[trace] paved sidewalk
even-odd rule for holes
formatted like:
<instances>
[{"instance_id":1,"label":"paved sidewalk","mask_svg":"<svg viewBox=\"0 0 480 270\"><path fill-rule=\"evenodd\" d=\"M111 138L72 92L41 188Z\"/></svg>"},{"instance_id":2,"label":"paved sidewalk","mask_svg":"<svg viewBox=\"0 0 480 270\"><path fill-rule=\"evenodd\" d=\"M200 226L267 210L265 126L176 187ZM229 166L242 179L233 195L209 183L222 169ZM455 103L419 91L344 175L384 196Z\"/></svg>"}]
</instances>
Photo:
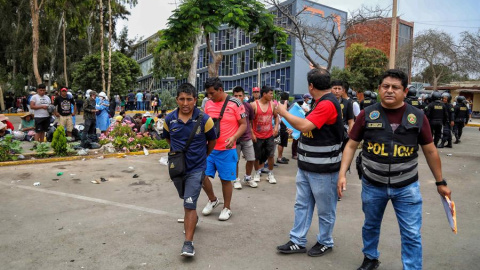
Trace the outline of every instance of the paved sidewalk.
<instances>
[{"instance_id":1,"label":"paved sidewalk","mask_svg":"<svg viewBox=\"0 0 480 270\"><path fill-rule=\"evenodd\" d=\"M181 258L180 251L183 239L183 225L176 220L183 217L182 203L167 175L167 167L159 164L159 159L166 154L154 154L147 156L136 156L20 166L0 167L0 261L3 269L241 269L356 269L363 259L361 233L363 218L360 196L361 187L353 165L344 199L337 204L337 220L334 231L335 248L332 253L316 259L303 254L281 255L276 252L275 247L286 242L293 222L293 207L295 199L295 162L275 168L276 185L269 184L263 177L257 189L244 186L242 190L234 190L232 205L233 217L227 222L218 221L221 205L211 216L205 217L199 214L207 200L203 191L199 199L198 209L200 220L195 237L196 256L192 259ZM419 158L419 171L424 204L423 217L424 269L477 269L480 264L478 253L480 249L480 184L479 180L480 143L478 128L465 128L463 142L452 149L441 149L440 153L444 175L453 191L458 213L458 234L454 235L449 228L430 172L422 153ZM402 270L400 258L400 238L393 210L390 204L385 214L380 242L381 264L379 269ZM313 246L318 229L315 217L307 240L307 248ZM216 178L213 183L216 194L221 198L221 185ZM94 185L89 182L102 177L109 181ZM41 186L33 186L33 182L40 182ZM285 157L291 157L288 149Z\"/></svg>"}]
</instances>

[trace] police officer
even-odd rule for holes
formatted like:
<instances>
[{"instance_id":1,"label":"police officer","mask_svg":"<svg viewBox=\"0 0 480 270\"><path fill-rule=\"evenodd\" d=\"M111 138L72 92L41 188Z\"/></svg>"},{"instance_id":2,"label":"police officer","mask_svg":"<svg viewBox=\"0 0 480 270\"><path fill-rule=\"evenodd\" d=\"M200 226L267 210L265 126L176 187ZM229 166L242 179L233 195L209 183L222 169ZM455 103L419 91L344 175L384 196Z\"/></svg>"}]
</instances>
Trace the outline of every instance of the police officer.
<instances>
[{"instance_id":1,"label":"police officer","mask_svg":"<svg viewBox=\"0 0 480 270\"><path fill-rule=\"evenodd\" d=\"M454 123L453 130L456 140L454 143L457 144L461 142L460 139L462 135L463 127L468 123L469 119L468 107L466 106L466 102L467 102L464 96L458 96L456 102L456 104L454 108Z\"/></svg>"},{"instance_id":2,"label":"police officer","mask_svg":"<svg viewBox=\"0 0 480 270\"><path fill-rule=\"evenodd\" d=\"M422 214L422 197L420 191L418 168L418 150L420 145L436 181L437 192L442 196L450 197L451 192L442 176L440 157L433 143L427 120L423 112L404 102L408 79L407 75L400 70L390 69L383 74L379 88L381 102L367 108L360 113L350 133L350 138L343 153L337 186L338 196L342 196L346 189L346 173L360 142L363 138L362 165L363 169L362 184L362 209L365 215L365 219L362 231L364 261L358 270L370 270L378 268L380 252L378 250L382 219L389 200L391 200L399 225L401 238L401 256L404 269L422 269L422 245L421 236Z\"/></svg>"},{"instance_id":3,"label":"police officer","mask_svg":"<svg viewBox=\"0 0 480 270\"><path fill-rule=\"evenodd\" d=\"M408 90L407 95L405 99L405 102L419 109L423 110L424 108L424 106L418 101L417 96L417 91L415 87L413 86L412 86L408 88Z\"/></svg>"},{"instance_id":4,"label":"police officer","mask_svg":"<svg viewBox=\"0 0 480 270\"><path fill-rule=\"evenodd\" d=\"M425 113L429 121L434 140L435 147L437 146L440 139L442 133L442 129L443 125L449 122L448 112L446 107L441 101L441 93L437 91L434 91L431 96L432 103L431 101L426 108Z\"/></svg>"},{"instance_id":5,"label":"police officer","mask_svg":"<svg viewBox=\"0 0 480 270\"><path fill-rule=\"evenodd\" d=\"M360 103L360 110L362 110L371 105L375 103L376 101L376 99L373 99L372 93L373 92L368 90L364 92L364 101L363 99Z\"/></svg>"},{"instance_id":6,"label":"police officer","mask_svg":"<svg viewBox=\"0 0 480 270\"><path fill-rule=\"evenodd\" d=\"M443 130L442 139L440 144L437 148L444 148L442 147L452 148L452 135L451 131L453 130L450 128L454 126L454 109L451 103L452 98L450 94L451 93L445 92L443 93L442 94L442 101L445 105L447 109L449 117L449 121L443 126ZM447 143L446 147L445 145L446 141Z\"/></svg>"}]
</instances>

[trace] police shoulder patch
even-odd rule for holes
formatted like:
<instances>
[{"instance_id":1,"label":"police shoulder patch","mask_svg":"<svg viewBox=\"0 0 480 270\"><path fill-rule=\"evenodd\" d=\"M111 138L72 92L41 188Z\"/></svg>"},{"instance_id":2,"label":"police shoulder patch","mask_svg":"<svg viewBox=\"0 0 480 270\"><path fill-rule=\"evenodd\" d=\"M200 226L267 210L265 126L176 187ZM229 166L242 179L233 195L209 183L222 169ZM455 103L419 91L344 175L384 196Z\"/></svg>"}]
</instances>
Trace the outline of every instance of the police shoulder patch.
<instances>
[{"instance_id":1,"label":"police shoulder patch","mask_svg":"<svg viewBox=\"0 0 480 270\"><path fill-rule=\"evenodd\" d=\"M417 117L413 114L409 114L407 117L407 121L411 124L415 124L417 121Z\"/></svg>"},{"instance_id":2,"label":"police shoulder patch","mask_svg":"<svg viewBox=\"0 0 480 270\"><path fill-rule=\"evenodd\" d=\"M377 110L372 111L369 115L369 117L371 120L375 120L379 118L380 116L380 112Z\"/></svg>"}]
</instances>

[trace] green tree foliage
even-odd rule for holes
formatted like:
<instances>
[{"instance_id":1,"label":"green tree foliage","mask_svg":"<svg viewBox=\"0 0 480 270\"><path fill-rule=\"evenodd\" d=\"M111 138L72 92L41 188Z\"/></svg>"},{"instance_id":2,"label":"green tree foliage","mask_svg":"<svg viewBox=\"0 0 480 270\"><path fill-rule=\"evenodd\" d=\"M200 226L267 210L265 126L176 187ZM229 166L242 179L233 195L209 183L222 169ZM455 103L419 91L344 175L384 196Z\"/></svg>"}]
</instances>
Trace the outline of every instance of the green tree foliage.
<instances>
[{"instance_id":1,"label":"green tree foliage","mask_svg":"<svg viewBox=\"0 0 480 270\"><path fill-rule=\"evenodd\" d=\"M275 59L276 55L275 50L280 49L289 59L291 56L291 48L287 43L287 35L284 30L274 24L274 15L269 12L261 2L254 0L231 0L227 1L209 0L186 0L174 11L168 22L168 28L164 30L160 37L160 41L156 50L172 49L176 51L186 51L192 48L194 37L203 31L207 41L209 41L212 33L217 33L221 25L228 25L229 27L238 28L252 34L252 41L258 44L261 48L256 55L257 60L270 60ZM222 54L213 52L210 42L207 43L207 50L213 60L209 65L209 76L218 76L218 68L222 59Z\"/></svg>"},{"instance_id":2,"label":"green tree foliage","mask_svg":"<svg viewBox=\"0 0 480 270\"><path fill-rule=\"evenodd\" d=\"M192 56L192 48L189 48L183 51L178 48L176 48L175 44L170 45L169 48L162 48L158 46L158 41L153 41L149 44L148 48L152 53L154 57L153 72L154 77L160 79L168 77L173 77L177 80L184 78L188 76L188 72L190 68L190 63ZM158 33L161 37L163 30Z\"/></svg>"},{"instance_id":3,"label":"green tree foliage","mask_svg":"<svg viewBox=\"0 0 480 270\"><path fill-rule=\"evenodd\" d=\"M54 152L57 156L66 156L67 154L67 139L65 135L65 130L63 126L59 125L55 131L53 135L51 146L53 148Z\"/></svg>"},{"instance_id":4,"label":"green tree foliage","mask_svg":"<svg viewBox=\"0 0 480 270\"><path fill-rule=\"evenodd\" d=\"M112 94L126 95L127 91L135 86L136 78L141 75L139 65L132 59L119 52L114 52L112 55ZM73 84L74 88L83 89L94 89L98 90L102 89L102 79L100 67L100 53L87 56L79 63L75 66L73 74Z\"/></svg>"},{"instance_id":5,"label":"green tree foliage","mask_svg":"<svg viewBox=\"0 0 480 270\"><path fill-rule=\"evenodd\" d=\"M458 71L462 68L459 62L459 51L452 36L442 31L432 30L428 30L421 33L415 37L413 44L413 54L414 64L419 68L430 66L433 78L432 86L436 89L438 82L445 74L444 72L448 70ZM444 67L448 67L448 69L442 68Z\"/></svg>"},{"instance_id":6,"label":"green tree foliage","mask_svg":"<svg viewBox=\"0 0 480 270\"><path fill-rule=\"evenodd\" d=\"M367 80L365 84L361 86L358 86L362 89L358 89L361 93L365 90L375 90L377 87L379 78L386 68L387 68L388 60L387 56L381 51L377 49L373 48L368 48L361 44L354 44L346 50L346 59L347 65L350 71L358 76L358 73L362 74Z\"/></svg>"},{"instance_id":7,"label":"green tree foliage","mask_svg":"<svg viewBox=\"0 0 480 270\"><path fill-rule=\"evenodd\" d=\"M358 92L363 92L370 89L369 86L369 82L367 78L361 73L357 71L353 72L348 67L344 69L341 69L337 67L333 67L331 71L331 76L332 80L340 80L348 82L351 88L354 90Z\"/></svg>"},{"instance_id":8,"label":"green tree foliage","mask_svg":"<svg viewBox=\"0 0 480 270\"><path fill-rule=\"evenodd\" d=\"M169 92L171 91L162 91L159 96L159 98L162 102L161 110L169 110L174 109L177 105L175 96L174 96Z\"/></svg>"},{"instance_id":9,"label":"green tree foliage","mask_svg":"<svg viewBox=\"0 0 480 270\"><path fill-rule=\"evenodd\" d=\"M427 82L433 85L435 80L434 75L434 70L437 72L441 72L443 75L438 79L437 83L440 84L444 84L449 83L452 81L464 81L468 80L468 75L464 74L460 74L457 72L452 71L449 67L443 66L439 65L441 66L433 66L435 67L430 66L426 67L421 73L420 76L421 74L422 81Z\"/></svg>"}]
</instances>

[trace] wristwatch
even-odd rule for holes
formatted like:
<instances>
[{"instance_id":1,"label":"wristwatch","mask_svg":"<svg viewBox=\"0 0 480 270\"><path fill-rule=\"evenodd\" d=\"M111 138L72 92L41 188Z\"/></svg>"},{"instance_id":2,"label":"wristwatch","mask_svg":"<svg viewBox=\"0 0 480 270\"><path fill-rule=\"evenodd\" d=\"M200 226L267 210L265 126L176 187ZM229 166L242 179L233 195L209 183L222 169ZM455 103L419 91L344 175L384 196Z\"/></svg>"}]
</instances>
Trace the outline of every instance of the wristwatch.
<instances>
[{"instance_id":1,"label":"wristwatch","mask_svg":"<svg viewBox=\"0 0 480 270\"><path fill-rule=\"evenodd\" d=\"M437 181L435 182L436 186L438 186L442 185L447 186L447 183L445 179L442 179L442 181Z\"/></svg>"}]
</instances>

